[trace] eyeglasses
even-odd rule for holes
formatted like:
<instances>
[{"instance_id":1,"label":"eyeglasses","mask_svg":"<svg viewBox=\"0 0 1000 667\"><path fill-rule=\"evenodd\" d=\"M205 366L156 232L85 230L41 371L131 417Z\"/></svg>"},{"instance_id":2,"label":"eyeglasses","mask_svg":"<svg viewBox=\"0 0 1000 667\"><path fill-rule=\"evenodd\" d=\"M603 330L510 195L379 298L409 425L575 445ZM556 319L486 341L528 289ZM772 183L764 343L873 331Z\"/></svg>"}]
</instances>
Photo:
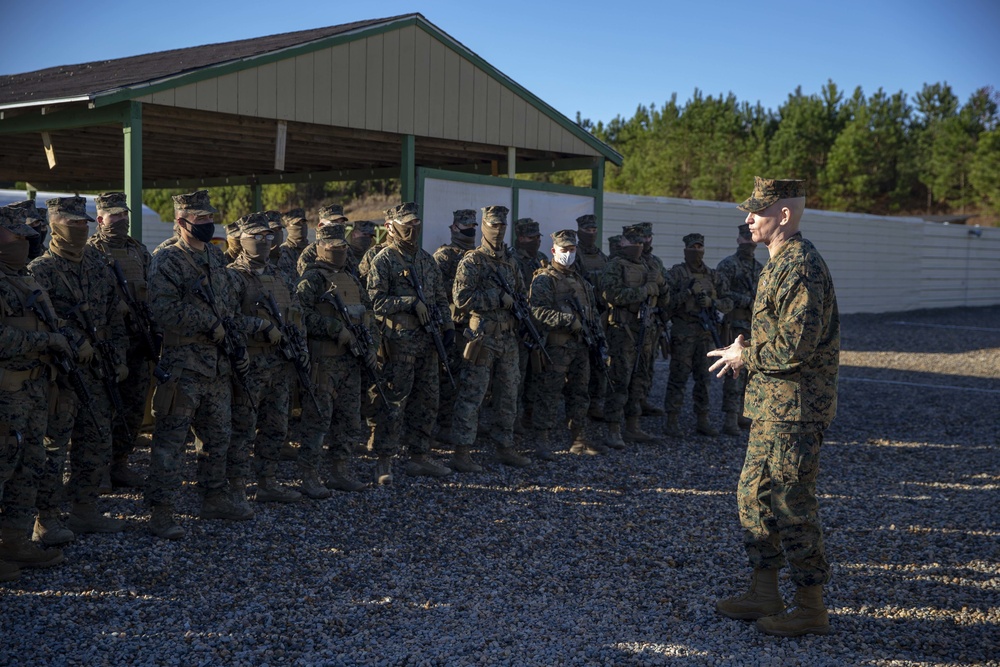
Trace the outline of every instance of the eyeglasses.
<instances>
[{"instance_id":1,"label":"eyeglasses","mask_svg":"<svg viewBox=\"0 0 1000 667\"><path fill-rule=\"evenodd\" d=\"M249 237L256 241L274 241L275 235L271 233L265 234L255 234Z\"/></svg>"}]
</instances>

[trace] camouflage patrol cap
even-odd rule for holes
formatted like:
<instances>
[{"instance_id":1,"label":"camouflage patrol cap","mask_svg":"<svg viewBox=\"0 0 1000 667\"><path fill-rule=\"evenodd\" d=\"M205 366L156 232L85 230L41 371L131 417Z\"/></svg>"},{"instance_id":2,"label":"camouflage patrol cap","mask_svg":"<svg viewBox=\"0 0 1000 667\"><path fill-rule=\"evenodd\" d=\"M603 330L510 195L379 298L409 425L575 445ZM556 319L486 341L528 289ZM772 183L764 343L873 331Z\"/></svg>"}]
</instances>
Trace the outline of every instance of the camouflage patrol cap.
<instances>
[{"instance_id":1,"label":"camouflage patrol cap","mask_svg":"<svg viewBox=\"0 0 1000 667\"><path fill-rule=\"evenodd\" d=\"M507 225L507 216L509 212L508 207L496 205L494 206L487 206L482 208L482 224L499 225Z\"/></svg>"},{"instance_id":2,"label":"camouflage patrol cap","mask_svg":"<svg viewBox=\"0 0 1000 667\"><path fill-rule=\"evenodd\" d=\"M806 197L805 180L788 180L766 179L755 175L754 180L754 189L750 197L738 205L739 209L746 212L757 212L782 199Z\"/></svg>"},{"instance_id":3,"label":"camouflage patrol cap","mask_svg":"<svg viewBox=\"0 0 1000 667\"><path fill-rule=\"evenodd\" d=\"M621 235L615 235L608 238L610 255L614 255L619 250L621 241L622 239Z\"/></svg>"},{"instance_id":4,"label":"camouflage patrol cap","mask_svg":"<svg viewBox=\"0 0 1000 667\"><path fill-rule=\"evenodd\" d=\"M38 223L44 223L46 219L45 213L47 209L38 209L34 200L25 200L9 204L9 208L21 210L25 212L26 221L29 225L33 222Z\"/></svg>"},{"instance_id":5,"label":"camouflage patrol cap","mask_svg":"<svg viewBox=\"0 0 1000 667\"><path fill-rule=\"evenodd\" d=\"M578 244L577 239L577 234L575 230L565 229L554 232L550 235L553 241L554 246L559 247L575 246Z\"/></svg>"},{"instance_id":6,"label":"camouflage patrol cap","mask_svg":"<svg viewBox=\"0 0 1000 667\"><path fill-rule=\"evenodd\" d=\"M284 225L282 221L283 216L281 212L274 210L264 211L264 214L267 218L270 230L284 229Z\"/></svg>"},{"instance_id":7,"label":"camouflage patrol cap","mask_svg":"<svg viewBox=\"0 0 1000 667\"><path fill-rule=\"evenodd\" d=\"M238 227L240 236L252 236L258 234L265 234L270 233L271 229L267 215L262 212L255 212L244 216L238 219L235 223Z\"/></svg>"},{"instance_id":8,"label":"camouflage patrol cap","mask_svg":"<svg viewBox=\"0 0 1000 667\"><path fill-rule=\"evenodd\" d=\"M738 236L739 238L748 240L752 239L752 234L749 228L748 224L745 223L738 226Z\"/></svg>"},{"instance_id":9,"label":"camouflage patrol cap","mask_svg":"<svg viewBox=\"0 0 1000 667\"><path fill-rule=\"evenodd\" d=\"M575 219L578 225L578 229L589 228L597 228L597 220L595 215L591 214L585 214Z\"/></svg>"},{"instance_id":10,"label":"camouflage patrol cap","mask_svg":"<svg viewBox=\"0 0 1000 667\"><path fill-rule=\"evenodd\" d=\"M472 209L460 209L453 212L453 224L478 225L476 211Z\"/></svg>"},{"instance_id":11,"label":"camouflage patrol cap","mask_svg":"<svg viewBox=\"0 0 1000 667\"><path fill-rule=\"evenodd\" d=\"M317 229L316 234L316 238L317 242L332 242L333 246L346 245L345 234L345 225L338 223L334 223L323 226Z\"/></svg>"},{"instance_id":12,"label":"camouflage patrol cap","mask_svg":"<svg viewBox=\"0 0 1000 667\"><path fill-rule=\"evenodd\" d=\"M686 248L689 248L696 244L700 244L704 246L704 236L699 233L691 233L684 236L682 240Z\"/></svg>"},{"instance_id":13,"label":"camouflage patrol cap","mask_svg":"<svg viewBox=\"0 0 1000 667\"><path fill-rule=\"evenodd\" d=\"M369 220L360 220L352 223L352 232L360 232L369 235L375 235L377 222Z\"/></svg>"},{"instance_id":14,"label":"camouflage patrol cap","mask_svg":"<svg viewBox=\"0 0 1000 667\"><path fill-rule=\"evenodd\" d=\"M640 225L636 224L632 225L623 226L622 234L623 240L627 240L631 244L643 243L645 236Z\"/></svg>"},{"instance_id":15,"label":"camouflage patrol cap","mask_svg":"<svg viewBox=\"0 0 1000 667\"><path fill-rule=\"evenodd\" d=\"M330 204L319 209L318 216L320 223L329 222L347 221L347 218L344 214L342 205L336 204Z\"/></svg>"},{"instance_id":16,"label":"camouflage patrol cap","mask_svg":"<svg viewBox=\"0 0 1000 667\"><path fill-rule=\"evenodd\" d=\"M285 226L302 221L306 221L306 215L303 208L294 208L282 214L282 221Z\"/></svg>"},{"instance_id":17,"label":"camouflage patrol cap","mask_svg":"<svg viewBox=\"0 0 1000 667\"><path fill-rule=\"evenodd\" d=\"M31 238L37 236L38 232L26 223L26 214L24 209L8 206L0 207L0 226L17 235Z\"/></svg>"},{"instance_id":18,"label":"camouflage patrol cap","mask_svg":"<svg viewBox=\"0 0 1000 667\"><path fill-rule=\"evenodd\" d=\"M86 200L82 197L74 196L50 199L46 202L50 217L54 216L65 218L71 220L83 220L91 222L95 220L89 216L86 211Z\"/></svg>"},{"instance_id":19,"label":"camouflage patrol cap","mask_svg":"<svg viewBox=\"0 0 1000 667\"><path fill-rule=\"evenodd\" d=\"M174 204L175 215L182 212L186 215L192 215L196 217L200 215L209 215L217 213L219 211L210 204L210 196L207 190L200 190L192 193L182 194L171 196Z\"/></svg>"},{"instance_id":20,"label":"camouflage patrol cap","mask_svg":"<svg viewBox=\"0 0 1000 667\"><path fill-rule=\"evenodd\" d=\"M411 223L420 221L418 205L414 202L404 202L404 203L386 210L385 213L387 222Z\"/></svg>"},{"instance_id":21,"label":"camouflage patrol cap","mask_svg":"<svg viewBox=\"0 0 1000 667\"><path fill-rule=\"evenodd\" d=\"M240 228L237 221L235 221L224 226L224 229L227 236L239 236Z\"/></svg>"},{"instance_id":22,"label":"camouflage patrol cap","mask_svg":"<svg viewBox=\"0 0 1000 667\"><path fill-rule=\"evenodd\" d=\"M653 232L653 226L651 222L641 222L637 225L642 232L644 236L652 236Z\"/></svg>"},{"instance_id":23,"label":"camouflage patrol cap","mask_svg":"<svg viewBox=\"0 0 1000 667\"><path fill-rule=\"evenodd\" d=\"M120 214L130 212L127 203L127 195L123 192L110 192L101 194L96 197L96 207L97 211L112 215Z\"/></svg>"},{"instance_id":24,"label":"camouflage patrol cap","mask_svg":"<svg viewBox=\"0 0 1000 667\"><path fill-rule=\"evenodd\" d=\"M540 236L539 223L531 218L523 218L516 221L515 226L515 232L517 236Z\"/></svg>"}]
</instances>

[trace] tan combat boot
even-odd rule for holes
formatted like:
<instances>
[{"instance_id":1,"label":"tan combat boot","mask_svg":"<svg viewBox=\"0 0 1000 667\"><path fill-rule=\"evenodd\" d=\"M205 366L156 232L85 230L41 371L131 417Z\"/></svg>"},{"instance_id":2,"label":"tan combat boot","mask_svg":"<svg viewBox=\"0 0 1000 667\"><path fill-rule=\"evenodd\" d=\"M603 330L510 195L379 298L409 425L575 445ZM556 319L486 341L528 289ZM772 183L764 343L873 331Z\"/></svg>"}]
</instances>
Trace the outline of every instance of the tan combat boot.
<instances>
[{"instance_id":1,"label":"tan combat boot","mask_svg":"<svg viewBox=\"0 0 1000 667\"><path fill-rule=\"evenodd\" d=\"M551 449L551 435L549 430L537 431L536 439L535 456L539 459L544 461L553 462L557 460L557 458Z\"/></svg>"},{"instance_id":2,"label":"tan combat boot","mask_svg":"<svg viewBox=\"0 0 1000 667\"><path fill-rule=\"evenodd\" d=\"M727 617L740 620L753 620L779 613L785 609L778 587L778 569L754 569L749 590L740 596L719 600L716 604L716 610L721 614Z\"/></svg>"},{"instance_id":3,"label":"tan combat boot","mask_svg":"<svg viewBox=\"0 0 1000 667\"><path fill-rule=\"evenodd\" d=\"M255 502L282 502L280 503L295 502L300 500L302 496L299 492L279 484L274 476L265 475L257 478L257 489L254 498Z\"/></svg>"},{"instance_id":4,"label":"tan combat boot","mask_svg":"<svg viewBox=\"0 0 1000 667\"><path fill-rule=\"evenodd\" d=\"M72 542L75 538L75 533L66 527L58 511L54 512L40 512L36 518L33 533L33 540L49 546L58 546Z\"/></svg>"},{"instance_id":5,"label":"tan combat boot","mask_svg":"<svg viewBox=\"0 0 1000 667\"><path fill-rule=\"evenodd\" d=\"M696 432L703 435L710 436L718 436L720 432L710 424L707 414L698 414L697 419Z\"/></svg>"},{"instance_id":6,"label":"tan combat boot","mask_svg":"<svg viewBox=\"0 0 1000 667\"><path fill-rule=\"evenodd\" d=\"M141 488L143 485L143 479L139 474L130 469L127 457L113 459L109 472L110 481L112 488Z\"/></svg>"},{"instance_id":7,"label":"tan combat boot","mask_svg":"<svg viewBox=\"0 0 1000 667\"><path fill-rule=\"evenodd\" d=\"M575 426L570 429L572 441L569 451L573 454L578 455L588 455L590 456L599 455L603 453L586 435L583 427Z\"/></svg>"},{"instance_id":8,"label":"tan combat boot","mask_svg":"<svg viewBox=\"0 0 1000 667\"><path fill-rule=\"evenodd\" d=\"M20 575L20 569L16 564L4 560L0 560L0 582L8 582L17 580Z\"/></svg>"},{"instance_id":9,"label":"tan combat boot","mask_svg":"<svg viewBox=\"0 0 1000 667\"><path fill-rule=\"evenodd\" d=\"M641 429L638 416L635 416L626 418L625 430L622 436L624 440L629 442L646 443L653 442L655 438Z\"/></svg>"},{"instance_id":10,"label":"tan combat boot","mask_svg":"<svg viewBox=\"0 0 1000 667\"><path fill-rule=\"evenodd\" d=\"M478 473L483 471L483 468L472 459L469 447L460 446L456 446L452 459L449 465L450 468L456 472L467 473Z\"/></svg>"},{"instance_id":11,"label":"tan combat boot","mask_svg":"<svg viewBox=\"0 0 1000 667\"><path fill-rule=\"evenodd\" d=\"M326 499L332 496L331 491L320 481L318 473L315 468L303 466L300 465L300 475L302 482L300 487L302 495L311 499Z\"/></svg>"},{"instance_id":12,"label":"tan combat boot","mask_svg":"<svg viewBox=\"0 0 1000 667\"><path fill-rule=\"evenodd\" d=\"M111 533L122 532L125 527L125 521L106 516L98 512L96 505L89 503L75 503L70 514L67 519L67 526L74 534L99 533Z\"/></svg>"},{"instance_id":13,"label":"tan combat boot","mask_svg":"<svg viewBox=\"0 0 1000 667\"><path fill-rule=\"evenodd\" d=\"M2 537L2 544L0 544L0 560L12 564L17 568L45 568L61 564L65 559L62 550L57 548L42 549L28 539L26 530L10 527L4 527L0 533Z\"/></svg>"},{"instance_id":14,"label":"tan combat boot","mask_svg":"<svg viewBox=\"0 0 1000 667\"><path fill-rule=\"evenodd\" d=\"M282 461L293 461L298 460L299 448L290 442L285 442L281 447L279 451L279 459Z\"/></svg>"},{"instance_id":15,"label":"tan combat boot","mask_svg":"<svg viewBox=\"0 0 1000 667\"><path fill-rule=\"evenodd\" d=\"M785 637L793 637L809 634L828 634L830 629L828 612L824 605L822 596L823 592L822 584L804 587L799 587L793 600L793 605L783 612L759 618L756 624L758 629L766 634Z\"/></svg>"},{"instance_id":16,"label":"tan combat boot","mask_svg":"<svg viewBox=\"0 0 1000 667\"><path fill-rule=\"evenodd\" d=\"M174 515L174 508L170 505L162 504L153 506L149 525L149 529L152 534L162 539L171 540L177 540L182 539L185 535L185 531L176 521Z\"/></svg>"},{"instance_id":17,"label":"tan combat boot","mask_svg":"<svg viewBox=\"0 0 1000 667\"><path fill-rule=\"evenodd\" d=\"M735 436L740 435L740 429L737 422L737 416L735 412L726 412L724 418L724 423L722 431L725 435Z\"/></svg>"},{"instance_id":18,"label":"tan combat boot","mask_svg":"<svg viewBox=\"0 0 1000 667\"><path fill-rule=\"evenodd\" d=\"M229 498L235 508L242 514L249 514L252 518L254 511L249 502L246 491L247 486L245 478L232 478L228 480L228 488Z\"/></svg>"},{"instance_id":19,"label":"tan combat boot","mask_svg":"<svg viewBox=\"0 0 1000 667\"><path fill-rule=\"evenodd\" d=\"M235 505L228 492L221 490L214 490L203 496L199 517L204 520L220 519L231 520L247 520L252 519L254 515L252 510L248 511Z\"/></svg>"},{"instance_id":20,"label":"tan combat boot","mask_svg":"<svg viewBox=\"0 0 1000 667\"><path fill-rule=\"evenodd\" d=\"M445 466L440 465L430 460L423 454L412 453L404 467L404 471L407 475L414 476L443 477L451 474L451 469Z\"/></svg>"},{"instance_id":21,"label":"tan combat boot","mask_svg":"<svg viewBox=\"0 0 1000 667\"><path fill-rule=\"evenodd\" d=\"M607 436L604 443L608 448L619 450L624 450L626 446L622 438L621 431L621 425L617 422L609 423L607 427Z\"/></svg>"},{"instance_id":22,"label":"tan combat boot","mask_svg":"<svg viewBox=\"0 0 1000 667\"><path fill-rule=\"evenodd\" d=\"M348 460L341 458L335 458L333 461L332 474L325 484L326 489L348 492L356 492L367 488L367 484L351 477L348 467Z\"/></svg>"},{"instance_id":23,"label":"tan combat boot","mask_svg":"<svg viewBox=\"0 0 1000 667\"><path fill-rule=\"evenodd\" d=\"M377 485L389 485L393 482L392 471L392 456L387 454L378 454L376 465L375 477Z\"/></svg>"},{"instance_id":24,"label":"tan combat boot","mask_svg":"<svg viewBox=\"0 0 1000 667\"><path fill-rule=\"evenodd\" d=\"M502 447L498 446L496 450L496 458L501 464L513 467L522 468L527 467L531 465L531 460L519 454L516 450L511 447Z\"/></svg>"}]
</instances>

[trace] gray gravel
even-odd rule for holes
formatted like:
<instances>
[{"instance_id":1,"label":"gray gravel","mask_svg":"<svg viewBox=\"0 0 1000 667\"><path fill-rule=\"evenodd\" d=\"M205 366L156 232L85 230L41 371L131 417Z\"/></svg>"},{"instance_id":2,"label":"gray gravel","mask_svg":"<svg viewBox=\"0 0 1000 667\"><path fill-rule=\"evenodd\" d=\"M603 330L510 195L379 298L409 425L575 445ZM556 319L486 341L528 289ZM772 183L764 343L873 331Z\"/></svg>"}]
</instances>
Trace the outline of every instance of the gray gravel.
<instances>
[{"instance_id":1,"label":"gray gravel","mask_svg":"<svg viewBox=\"0 0 1000 667\"><path fill-rule=\"evenodd\" d=\"M487 473L433 480L398 477L395 486L284 506L264 506L250 523L198 522L194 494L187 489L181 508L189 537L176 544L150 538L139 495L109 496L111 512L130 521L123 536L84 536L68 548L65 566L25 573L19 582L0 588L0 665L658 665L673 662L695 665L921 665L1000 664L1000 307L845 317L840 412L828 434L819 482L821 509L834 576L827 595L833 635L786 640L761 636L752 625L716 616L714 601L743 587L748 575L740 540L734 493L746 439L689 437L588 459L561 453L558 462L515 471L490 463ZM666 365L658 370L655 397L664 394ZM368 476L375 462L362 456L357 469ZM693 434L693 416L686 414L681 425ZM285 477L294 477L294 463L283 463ZM135 456L144 471L148 448ZM647 430L659 429L657 419L644 419ZM716 407L721 396L719 381L712 386Z\"/></svg>"}]
</instances>

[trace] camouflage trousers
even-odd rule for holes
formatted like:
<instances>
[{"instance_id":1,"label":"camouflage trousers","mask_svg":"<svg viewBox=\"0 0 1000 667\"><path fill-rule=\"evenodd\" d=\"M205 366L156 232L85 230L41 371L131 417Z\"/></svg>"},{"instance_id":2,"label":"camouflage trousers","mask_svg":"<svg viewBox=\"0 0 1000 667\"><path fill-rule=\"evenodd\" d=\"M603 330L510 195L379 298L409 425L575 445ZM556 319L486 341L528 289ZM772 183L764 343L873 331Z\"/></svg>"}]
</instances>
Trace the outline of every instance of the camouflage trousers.
<instances>
[{"instance_id":1,"label":"camouflage trousers","mask_svg":"<svg viewBox=\"0 0 1000 667\"><path fill-rule=\"evenodd\" d=\"M434 345L429 336L422 331L407 332L410 336L403 338L385 339L382 346L389 349L389 354L383 365L383 382L388 404L380 404L375 415L374 448L377 454L396 454L404 444L410 454L424 454L429 451L433 429L437 419L439 384L439 359Z\"/></svg>"},{"instance_id":2,"label":"camouflage trousers","mask_svg":"<svg viewBox=\"0 0 1000 667\"><path fill-rule=\"evenodd\" d=\"M253 451L253 470L259 478L275 476L282 446L286 440L288 425L288 409L291 378L295 376L293 365L276 351L271 349L258 351L250 356L250 367L247 373L247 383L252 391L249 396L239 384L234 382L233 395L231 437L226 460L226 474L228 478L248 478L250 471L250 455ZM309 399L303 395L300 399L308 403Z\"/></svg>"},{"instance_id":3,"label":"camouflage trousers","mask_svg":"<svg viewBox=\"0 0 1000 667\"><path fill-rule=\"evenodd\" d=\"M589 349L577 340L571 339L562 345L551 345L546 348L553 361L537 376L538 388L537 397L533 404L532 425L536 430L549 430L556 426L559 406L565 398L566 418L571 428L577 426L582 427L586 426L586 415L589 404L588 390L590 375Z\"/></svg>"},{"instance_id":4,"label":"camouflage trousers","mask_svg":"<svg viewBox=\"0 0 1000 667\"><path fill-rule=\"evenodd\" d=\"M612 423L621 421L623 417L636 417L641 415L641 400L646 394L651 383L650 364L643 361L635 363L637 350L638 332L626 326L613 325L608 327L607 337L611 362L608 370L611 381L605 401L605 420ZM643 360L652 355L653 347L652 335L647 335L642 350Z\"/></svg>"},{"instance_id":5,"label":"camouflage trousers","mask_svg":"<svg viewBox=\"0 0 1000 667\"><path fill-rule=\"evenodd\" d=\"M519 381L517 397L517 414L520 415L524 413L527 405L530 413L539 397L540 388L539 372L532 367L531 358L532 352L518 337L518 359ZM491 399L491 408L493 403Z\"/></svg>"},{"instance_id":6,"label":"camouflage trousers","mask_svg":"<svg viewBox=\"0 0 1000 667\"><path fill-rule=\"evenodd\" d=\"M693 407L696 415L708 414L709 408L709 386L710 376L708 369L710 361L706 354L715 347L709 333L690 336L674 336L671 342L671 356L664 408L667 413L675 415L679 413L684 401L684 391L689 377L694 376L693 394Z\"/></svg>"},{"instance_id":7,"label":"camouflage trousers","mask_svg":"<svg viewBox=\"0 0 1000 667\"><path fill-rule=\"evenodd\" d=\"M145 415L146 404L152 380L152 364L141 353L138 349L130 348L127 357L128 375L124 381L117 385L122 398L125 421L133 439L129 440L125 437L121 419L117 418L113 421L112 434L112 459L119 460L127 458L134 450L136 437L141 429Z\"/></svg>"},{"instance_id":8,"label":"camouflage trousers","mask_svg":"<svg viewBox=\"0 0 1000 667\"><path fill-rule=\"evenodd\" d=\"M303 394L302 413L302 437L298 457L298 465L315 470L320 460L322 445L326 441L330 454L336 459L348 459L353 453L352 445L362 439L360 412L361 403L362 375L367 377L362 361L348 353L342 355L313 358L312 379L319 409Z\"/></svg>"},{"instance_id":9,"label":"camouflage trousers","mask_svg":"<svg viewBox=\"0 0 1000 667\"><path fill-rule=\"evenodd\" d=\"M232 377L228 374L210 378L191 370L176 369L171 380L158 386L154 392L153 405L155 424L151 447L151 459L145 493L146 502L151 505L173 505L182 481L182 462L189 430L193 431L199 442L197 448L197 486L203 494L219 493L228 487L226 465L231 436L232 397Z\"/></svg>"},{"instance_id":10,"label":"camouflage trousers","mask_svg":"<svg viewBox=\"0 0 1000 667\"><path fill-rule=\"evenodd\" d=\"M459 396L455 406L452 428L453 439L457 446L471 447L475 441L479 424L480 409L492 379L492 392L491 409L488 418L492 422L487 430L496 447L513 448L513 427L517 409L517 393L519 385L519 340L513 332L506 332L486 339L475 363L464 359L459 380Z\"/></svg>"},{"instance_id":11,"label":"camouflage trousers","mask_svg":"<svg viewBox=\"0 0 1000 667\"><path fill-rule=\"evenodd\" d=\"M50 392L56 392L56 386L44 377L26 381L19 391L0 391L0 471L0 526L28 530L34 520L37 489L46 461L46 452L44 442L50 406ZM19 445L13 431L20 433L21 441Z\"/></svg>"},{"instance_id":12,"label":"camouflage trousers","mask_svg":"<svg viewBox=\"0 0 1000 667\"><path fill-rule=\"evenodd\" d=\"M738 416L743 414L744 397L748 378L748 372L745 366L744 366L738 376L734 378L730 373L724 377L722 399L722 408L723 412L735 412ZM732 338L734 341L737 336L742 334L748 342L750 338L749 330L739 329L732 329Z\"/></svg>"},{"instance_id":13,"label":"camouflage trousers","mask_svg":"<svg viewBox=\"0 0 1000 667\"><path fill-rule=\"evenodd\" d=\"M825 556L815 483L819 467L820 452L824 430L820 423L754 421L750 431L748 447L737 491L740 522L744 530L744 544L751 567L755 569L780 569L787 561L791 569L791 578L798 587L825 584L830 580L830 567Z\"/></svg>"},{"instance_id":14,"label":"camouflage trousers","mask_svg":"<svg viewBox=\"0 0 1000 667\"><path fill-rule=\"evenodd\" d=\"M439 373L439 402L437 418L438 429L450 429L457 395L458 376L461 368L463 346L457 342L448 351L448 363L456 382L457 387L453 388L446 374L442 372ZM456 325L456 330L461 330L464 325Z\"/></svg>"},{"instance_id":15,"label":"camouflage trousers","mask_svg":"<svg viewBox=\"0 0 1000 667\"><path fill-rule=\"evenodd\" d=\"M84 383L91 396L90 405L82 405L72 388L59 387L55 412L49 416L45 440L46 460L38 486L36 504L40 513L58 512L65 498L73 503L92 504L96 502L102 478L111 461L111 431L112 407L105 387L90 370L81 369ZM70 478L64 490L63 476L68 458Z\"/></svg>"}]
</instances>

